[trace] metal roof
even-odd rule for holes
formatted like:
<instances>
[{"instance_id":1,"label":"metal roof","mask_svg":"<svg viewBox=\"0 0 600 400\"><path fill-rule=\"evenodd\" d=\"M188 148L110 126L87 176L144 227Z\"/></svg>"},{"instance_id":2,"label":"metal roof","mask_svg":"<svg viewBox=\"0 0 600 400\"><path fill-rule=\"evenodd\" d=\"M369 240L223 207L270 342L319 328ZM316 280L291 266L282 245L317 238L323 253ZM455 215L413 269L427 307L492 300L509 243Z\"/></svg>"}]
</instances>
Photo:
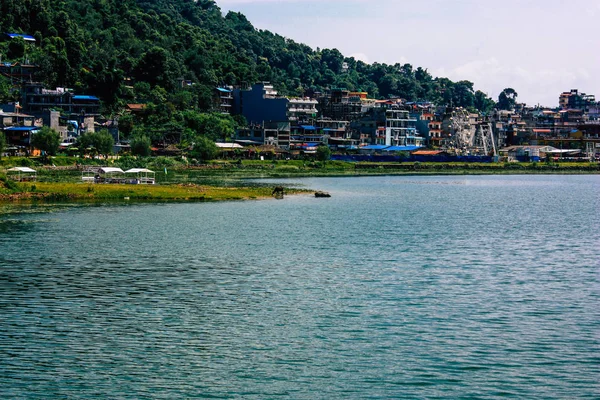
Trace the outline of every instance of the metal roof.
<instances>
[{"instance_id":1,"label":"metal roof","mask_svg":"<svg viewBox=\"0 0 600 400\"><path fill-rule=\"evenodd\" d=\"M412 151L417 149L421 147L419 146L411 145L409 146L391 146L387 148L383 149L386 151Z\"/></svg>"},{"instance_id":2,"label":"metal roof","mask_svg":"<svg viewBox=\"0 0 600 400\"><path fill-rule=\"evenodd\" d=\"M15 126L10 126L12 127L7 127L3 129L6 131L23 131L28 132L38 130L41 128L37 127L33 127Z\"/></svg>"},{"instance_id":3,"label":"metal roof","mask_svg":"<svg viewBox=\"0 0 600 400\"><path fill-rule=\"evenodd\" d=\"M6 33L6 35L12 39L17 37L21 37L22 38L26 41L35 42L35 38L33 36L29 35L14 33Z\"/></svg>"},{"instance_id":4,"label":"metal roof","mask_svg":"<svg viewBox=\"0 0 600 400\"><path fill-rule=\"evenodd\" d=\"M37 172L33 169L28 167L14 167L9 169L6 171L11 171L28 172Z\"/></svg>"},{"instance_id":5,"label":"metal roof","mask_svg":"<svg viewBox=\"0 0 600 400\"><path fill-rule=\"evenodd\" d=\"M155 172L146 168L133 168L126 171L124 172L127 173L153 173Z\"/></svg>"},{"instance_id":6,"label":"metal roof","mask_svg":"<svg viewBox=\"0 0 600 400\"><path fill-rule=\"evenodd\" d=\"M111 167L103 167L99 169L100 172L105 173L124 173L124 172L121 168Z\"/></svg>"},{"instance_id":7,"label":"metal roof","mask_svg":"<svg viewBox=\"0 0 600 400\"><path fill-rule=\"evenodd\" d=\"M362 147L359 149L366 150L382 150L387 148L390 146L384 145L369 145Z\"/></svg>"},{"instance_id":8,"label":"metal roof","mask_svg":"<svg viewBox=\"0 0 600 400\"><path fill-rule=\"evenodd\" d=\"M74 95L73 98L75 100L88 100L99 101L99 98L94 96L86 95Z\"/></svg>"}]
</instances>

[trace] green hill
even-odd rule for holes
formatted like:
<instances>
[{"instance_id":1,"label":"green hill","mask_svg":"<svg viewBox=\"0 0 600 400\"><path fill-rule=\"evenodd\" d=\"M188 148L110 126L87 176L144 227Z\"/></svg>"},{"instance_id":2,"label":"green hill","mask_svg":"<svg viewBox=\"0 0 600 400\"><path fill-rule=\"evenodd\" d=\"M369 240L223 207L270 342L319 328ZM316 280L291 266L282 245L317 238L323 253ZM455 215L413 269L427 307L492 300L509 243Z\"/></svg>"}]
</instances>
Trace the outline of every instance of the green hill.
<instances>
[{"instance_id":1,"label":"green hill","mask_svg":"<svg viewBox=\"0 0 600 400\"><path fill-rule=\"evenodd\" d=\"M371 97L382 98L399 96L413 101L423 100L484 109L493 104L482 92L474 92L472 83L468 81L453 82L445 78L434 78L424 68L405 65L367 64L344 56L336 49L316 50L268 31L258 30L240 13L230 12L224 17L216 2L208 0L6 0L0 4L0 32L13 32L30 34L36 38L36 45L32 46L19 39L1 42L0 50L4 60L19 60L25 58L40 66L39 78L49 86L64 86L101 97L108 110L115 109L128 102L149 101L148 97L164 95L167 99L173 95L180 79L194 83L170 100L173 104L205 110L210 108L212 89L219 84L239 85L263 81L271 81L283 95L299 95L310 89L321 90L330 87L367 91Z\"/></svg>"}]
</instances>

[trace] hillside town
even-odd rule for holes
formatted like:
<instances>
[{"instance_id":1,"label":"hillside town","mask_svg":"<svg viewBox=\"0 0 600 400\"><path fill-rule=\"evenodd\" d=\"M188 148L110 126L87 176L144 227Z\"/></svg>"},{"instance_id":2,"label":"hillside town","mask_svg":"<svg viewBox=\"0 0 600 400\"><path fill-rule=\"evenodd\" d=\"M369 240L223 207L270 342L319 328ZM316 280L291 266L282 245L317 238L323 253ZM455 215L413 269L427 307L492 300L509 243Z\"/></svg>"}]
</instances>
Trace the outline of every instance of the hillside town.
<instances>
[{"instance_id":1,"label":"hillside town","mask_svg":"<svg viewBox=\"0 0 600 400\"><path fill-rule=\"evenodd\" d=\"M372 99L367 92L334 88L321 92L307 90L302 97L282 97L273 85L266 81L242 87L222 85L214 88L212 112L234 116L243 116L246 123L217 145L224 152L264 146L270 147L281 157L309 156L316 153L318 146L329 146L334 158L355 161L374 158L395 160L408 156L430 161L454 159L480 161L537 161L550 158L565 160L597 160L600 149L600 104L594 96L572 89L557 95L557 107L529 106L515 102L516 96L512 97L509 109L495 109L489 113L425 101L413 102L400 98ZM48 88L35 80L37 66L22 62L1 62L0 74L10 79L18 89L18 101L0 105L0 126L6 137L6 155L35 154L31 139L44 125L60 133L62 149L67 150L83 134L105 129L113 136L115 153L126 152L130 144L119 134L119 119L125 114L134 115L145 110L145 103L130 103L119 112L108 117L102 115L101 98L67 88ZM9 39L18 36L25 40L36 40L27 35L9 34ZM193 83L180 79L181 90ZM174 144L164 139L160 145L164 148ZM159 144L154 144L153 150L159 151Z\"/></svg>"}]
</instances>

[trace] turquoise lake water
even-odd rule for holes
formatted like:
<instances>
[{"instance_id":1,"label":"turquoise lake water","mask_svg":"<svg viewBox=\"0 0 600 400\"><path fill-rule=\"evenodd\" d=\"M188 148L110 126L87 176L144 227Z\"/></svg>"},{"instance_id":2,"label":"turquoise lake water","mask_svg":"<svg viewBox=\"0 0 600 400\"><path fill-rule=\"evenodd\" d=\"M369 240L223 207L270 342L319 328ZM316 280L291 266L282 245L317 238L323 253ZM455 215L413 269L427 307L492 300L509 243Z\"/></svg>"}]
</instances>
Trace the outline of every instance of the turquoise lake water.
<instances>
[{"instance_id":1,"label":"turquoise lake water","mask_svg":"<svg viewBox=\"0 0 600 400\"><path fill-rule=\"evenodd\" d=\"M459 398L600 399L600 176L417 176L293 179L282 182L331 192L332 199L318 199L306 195L245 202L29 207L0 206L0 398L102 398L119 399L158 398L350 399L375 398L455 399Z\"/></svg>"}]
</instances>

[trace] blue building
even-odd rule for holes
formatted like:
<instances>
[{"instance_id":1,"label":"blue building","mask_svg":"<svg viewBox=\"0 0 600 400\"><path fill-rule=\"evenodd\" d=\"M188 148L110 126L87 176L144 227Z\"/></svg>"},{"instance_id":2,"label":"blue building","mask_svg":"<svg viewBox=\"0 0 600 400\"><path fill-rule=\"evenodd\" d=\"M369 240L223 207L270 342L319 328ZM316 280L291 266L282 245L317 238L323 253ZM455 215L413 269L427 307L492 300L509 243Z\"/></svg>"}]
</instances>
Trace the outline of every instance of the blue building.
<instances>
[{"instance_id":1,"label":"blue building","mask_svg":"<svg viewBox=\"0 0 600 400\"><path fill-rule=\"evenodd\" d=\"M255 85L249 90L235 89L233 93L234 103L234 114L242 114L250 125L255 124L263 125L266 122L281 122L289 120L287 114L289 101L287 98L279 97L277 92L273 88L273 86L267 83L260 83Z\"/></svg>"}]
</instances>

